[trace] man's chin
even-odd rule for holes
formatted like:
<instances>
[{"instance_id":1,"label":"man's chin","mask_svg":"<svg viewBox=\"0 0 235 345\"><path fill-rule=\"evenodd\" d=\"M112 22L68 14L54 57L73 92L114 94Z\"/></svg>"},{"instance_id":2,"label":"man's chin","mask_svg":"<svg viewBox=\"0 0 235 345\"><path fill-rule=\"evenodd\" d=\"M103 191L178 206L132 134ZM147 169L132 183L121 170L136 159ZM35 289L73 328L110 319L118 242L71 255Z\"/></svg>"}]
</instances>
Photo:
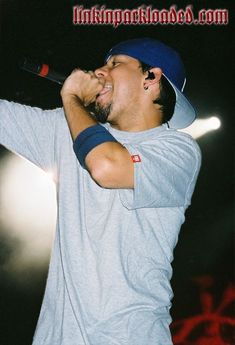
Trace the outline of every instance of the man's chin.
<instances>
[{"instance_id":1,"label":"man's chin","mask_svg":"<svg viewBox=\"0 0 235 345\"><path fill-rule=\"evenodd\" d=\"M106 123L109 115L110 115L112 105L110 104L106 106L105 107L98 104L95 104L93 111L93 114L98 122L102 123Z\"/></svg>"}]
</instances>

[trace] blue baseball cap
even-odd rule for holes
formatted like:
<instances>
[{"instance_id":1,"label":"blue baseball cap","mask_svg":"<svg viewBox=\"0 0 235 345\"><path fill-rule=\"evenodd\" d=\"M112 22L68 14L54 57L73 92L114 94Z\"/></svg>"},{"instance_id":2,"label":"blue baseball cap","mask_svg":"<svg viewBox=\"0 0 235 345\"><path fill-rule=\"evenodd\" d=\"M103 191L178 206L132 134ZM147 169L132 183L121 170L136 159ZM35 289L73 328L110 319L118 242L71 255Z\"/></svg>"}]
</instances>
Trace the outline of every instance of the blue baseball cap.
<instances>
[{"instance_id":1,"label":"blue baseball cap","mask_svg":"<svg viewBox=\"0 0 235 345\"><path fill-rule=\"evenodd\" d=\"M161 42L150 38L141 38L139 39L134 39L121 42L110 49L105 58L106 63L111 56L121 54L129 56L139 60L144 63L149 65L152 67L157 67L161 68L163 73L175 91L176 97L176 105L172 117L168 122L170 128L180 129L188 126L196 119L196 114L194 109L183 93L183 91L186 81L185 69L179 54L175 50Z\"/></svg>"}]
</instances>

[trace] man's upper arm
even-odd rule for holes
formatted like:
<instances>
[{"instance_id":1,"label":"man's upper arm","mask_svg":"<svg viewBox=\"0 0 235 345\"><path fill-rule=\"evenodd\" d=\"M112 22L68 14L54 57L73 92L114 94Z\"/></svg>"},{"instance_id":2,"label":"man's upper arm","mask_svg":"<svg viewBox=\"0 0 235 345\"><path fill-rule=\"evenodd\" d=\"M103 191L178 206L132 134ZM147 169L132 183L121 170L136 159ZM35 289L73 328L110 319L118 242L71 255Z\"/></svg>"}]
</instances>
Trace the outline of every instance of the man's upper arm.
<instances>
[{"instance_id":1,"label":"man's upper arm","mask_svg":"<svg viewBox=\"0 0 235 345\"><path fill-rule=\"evenodd\" d=\"M90 173L93 179L101 186L105 188L134 188L134 169L133 164L130 153L128 151L124 146L117 142L106 142L100 145L99 145L89 152L86 158L86 163L87 169Z\"/></svg>"},{"instance_id":2,"label":"man's upper arm","mask_svg":"<svg viewBox=\"0 0 235 345\"><path fill-rule=\"evenodd\" d=\"M56 117L59 116L59 109L44 111L39 108L22 105L17 103L0 100L0 143L8 149L28 159L40 167L45 168L51 165L54 158L54 144Z\"/></svg>"}]
</instances>

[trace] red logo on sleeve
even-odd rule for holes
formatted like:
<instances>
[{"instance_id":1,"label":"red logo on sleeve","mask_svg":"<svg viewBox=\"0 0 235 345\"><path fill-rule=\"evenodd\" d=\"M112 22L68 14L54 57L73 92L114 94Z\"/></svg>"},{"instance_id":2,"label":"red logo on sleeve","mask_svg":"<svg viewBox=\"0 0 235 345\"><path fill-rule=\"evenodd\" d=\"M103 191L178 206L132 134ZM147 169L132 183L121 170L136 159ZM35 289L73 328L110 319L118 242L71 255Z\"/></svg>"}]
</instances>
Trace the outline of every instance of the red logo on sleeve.
<instances>
[{"instance_id":1,"label":"red logo on sleeve","mask_svg":"<svg viewBox=\"0 0 235 345\"><path fill-rule=\"evenodd\" d=\"M138 154L136 155L132 155L131 157L133 162L136 163L141 162L141 159L139 155Z\"/></svg>"}]
</instances>

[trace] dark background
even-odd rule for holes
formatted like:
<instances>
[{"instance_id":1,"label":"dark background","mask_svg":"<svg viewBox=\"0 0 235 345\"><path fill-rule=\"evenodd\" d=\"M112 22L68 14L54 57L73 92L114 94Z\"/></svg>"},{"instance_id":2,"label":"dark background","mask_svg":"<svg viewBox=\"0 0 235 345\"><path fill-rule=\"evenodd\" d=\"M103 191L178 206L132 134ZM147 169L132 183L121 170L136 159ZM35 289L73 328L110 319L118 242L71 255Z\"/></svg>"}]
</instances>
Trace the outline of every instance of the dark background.
<instances>
[{"instance_id":1,"label":"dark background","mask_svg":"<svg viewBox=\"0 0 235 345\"><path fill-rule=\"evenodd\" d=\"M206 289L213 298L215 306L219 304L227 287L234 281L234 240L232 231L233 225L233 153L232 149L234 106L233 108L234 93L233 57L232 5L233 1L173 1L143 2L159 9L168 8L175 3L180 8L193 4L194 13L203 8L225 8L229 10L230 24L225 26L153 25L141 25L137 26L123 25L115 29L111 25L83 26L72 26L72 5L81 4L88 8L96 4L104 4L111 8L134 8L143 3L139 1L126 2L122 1L93 2L89 1L58 1L0 0L1 78L0 97L22 103L45 108L53 108L61 105L59 93L60 87L51 82L19 70L18 61L23 56L48 63L56 69L67 74L77 66L87 69L92 69L103 64L103 57L109 48L119 41L124 39L148 36L162 40L179 51L185 63L187 74L186 93L196 108L199 118L205 118L218 113L222 123L221 128L197 139L202 151L203 162L196 190L193 197L192 204L186 214L186 221L182 228L178 244L175 250L174 271L172 283L175 294L172 310L173 319L177 320L201 313L203 308L199 292ZM37 273L36 283L22 288L2 268L11 255L10 244L2 238L0 228L0 345L30 345L39 312L45 284L47 268ZM9 153L4 148L0 147L0 158ZM25 273L25 281L32 279L31 272ZM206 283L206 277L211 277L211 283ZM232 337L227 344L235 344Z\"/></svg>"}]
</instances>

